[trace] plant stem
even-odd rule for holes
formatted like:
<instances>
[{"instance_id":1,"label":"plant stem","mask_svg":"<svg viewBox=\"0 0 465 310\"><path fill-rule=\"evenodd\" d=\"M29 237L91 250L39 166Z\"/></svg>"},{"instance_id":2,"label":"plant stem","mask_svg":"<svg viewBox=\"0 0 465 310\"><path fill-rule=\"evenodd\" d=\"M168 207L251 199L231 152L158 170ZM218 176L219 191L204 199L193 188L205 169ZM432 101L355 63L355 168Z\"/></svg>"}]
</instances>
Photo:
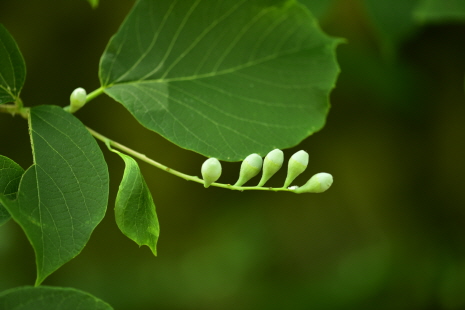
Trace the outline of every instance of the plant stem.
<instances>
[{"instance_id":1,"label":"plant stem","mask_svg":"<svg viewBox=\"0 0 465 310\"><path fill-rule=\"evenodd\" d=\"M15 100L15 105L18 109L19 110L23 109L23 104L22 100L18 97L16 101Z\"/></svg>"},{"instance_id":2,"label":"plant stem","mask_svg":"<svg viewBox=\"0 0 465 310\"><path fill-rule=\"evenodd\" d=\"M15 104L1 104L0 107L0 113L7 113L13 115L11 116L15 116L17 114L21 115L22 117L26 119L28 118L29 108L23 108L21 103L21 107L17 107L19 106Z\"/></svg>"},{"instance_id":3,"label":"plant stem","mask_svg":"<svg viewBox=\"0 0 465 310\"><path fill-rule=\"evenodd\" d=\"M4 113L8 113L13 115L17 113L17 107L15 105L7 104L4 104L0 105L0 112Z\"/></svg>"},{"instance_id":4,"label":"plant stem","mask_svg":"<svg viewBox=\"0 0 465 310\"><path fill-rule=\"evenodd\" d=\"M101 87L93 91L86 96L86 100L85 104L97 97L103 93L105 88L103 87ZM84 106L85 105L83 105L79 107L75 107L71 108L71 105L70 105L63 108L66 112L73 113L77 112L78 110Z\"/></svg>"},{"instance_id":5,"label":"plant stem","mask_svg":"<svg viewBox=\"0 0 465 310\"><path fill-rule=\"evenodd\" d=\"M204 185L204 181L198 177L185 174L170 168L164 165L159 163L154 160L149 158L145 155L138 152L127 147L104 136L90 128L86 127L91 134L96 138L100 140L106 144L115 148L123 151L128 154L145 162L160 169L172 174L188 181L193 181ZM283 191L292 192L294 191L286 188L259 187L248 187L236 186L228 184L216 183L212 183L211 186L214 186L228 189L241 191L248 190L276 191Z\"/></svg>"},{"instance_id":6,"label":"plant stem","mask_svg":"<svg viewBox=\"0 0 465 310\"><path fill-rule=\"evenodd\" d=\"M97 89L88 94L86 98L86 103L87 103L97 97L103 93L105 88L103 87L101 87Z\"/></svg>"}]
</instances>

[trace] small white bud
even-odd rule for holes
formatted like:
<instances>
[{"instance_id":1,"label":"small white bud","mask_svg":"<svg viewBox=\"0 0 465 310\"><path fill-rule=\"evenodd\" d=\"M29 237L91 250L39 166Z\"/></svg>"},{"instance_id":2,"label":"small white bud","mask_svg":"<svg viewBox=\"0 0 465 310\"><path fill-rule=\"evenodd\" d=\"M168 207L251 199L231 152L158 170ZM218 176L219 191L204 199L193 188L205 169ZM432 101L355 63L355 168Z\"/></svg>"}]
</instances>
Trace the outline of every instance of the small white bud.
<instances>
[{"instance_id":1,"label":"small white bud","mask_svg":"<svg viewBox=\"0 0 465 310\"><path fill-rule=\"evenodd\" d=\"M304 172L308 165L309 157L308 153L302 150L299 151L292 155L288 163L288 171L286 179L283 187L288 187L297 176Z\"/></svg>"},{"instance_id":2,"label":"small white bud","mask_svg":"<svg viewBox=\"0 0 465 310\"><path fill-rule=\"evenodd\" d=\"M76 88L72 93L70 97L70 107L69 111L72 113L76 112L78 110L85 105L87 98L87 94L84 88Z\"/></svg>"},{"instance_id":3,"label":"small white bud","mask_svg":"<svg viewBox=\"0 0 465 310\"><path fill-rule=\"evenodd\" d=\"M311 177L307 182L307 183L300 187L294 190L295 193L321 193L329 189L333 182L333 178L331 174L325 173L318 173Z\"/></svg>"},{"instance_id":4,"label":"small white bud","mask_svg":"<svg viewBox=\"0 0 465 310\"><path fill-rule=\"evenodd\" d=\"M235 185L233 186L241 186L259 173L262 167L263 161L263 159L259 155L254 153L245 158L241 165L240 173L239 178Z\"/></svg>"},{"instance_id":5,"label":"small white bud","mask_svg":"<svg viewBox=\"0 0 465 310\"><path fill-rule=\"evenodd\" d=\"M202 178L203 176L204 182L204 187L207 188L214 182L218 180L221 175L222 171L222 168L220 162L215 158L208 158L203 164L201 168Z\"/></svg>"},{"instance_id":6,"label":"small white bud","mask_svg":"<svg viewBox=\"0 0 465 310\"><path fill-rule=\"evenodd\" d=\"M282 151L278 149L275 149L268 153L264 160L263 167L263 172L262 177L258 185L256 186L260 187L264 185L282 166L284 159L284 155Z\"/></svg>"}]
</instances>

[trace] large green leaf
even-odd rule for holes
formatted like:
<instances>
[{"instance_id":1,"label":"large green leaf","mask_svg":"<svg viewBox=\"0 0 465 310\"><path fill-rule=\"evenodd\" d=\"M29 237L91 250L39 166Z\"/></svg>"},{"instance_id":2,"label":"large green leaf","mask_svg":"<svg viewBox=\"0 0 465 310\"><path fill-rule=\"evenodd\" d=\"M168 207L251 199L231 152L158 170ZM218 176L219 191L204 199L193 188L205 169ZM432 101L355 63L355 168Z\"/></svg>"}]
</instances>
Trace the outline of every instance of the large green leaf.
<instances>
[{"instance_id":1,"label":"large green leaf","mask_svg":"<svg viewBox=\"0 0 465 310\"><path fill-rule=\"evenodd\" d=\"M0 155L0 195L4 195L6 197L11 199L15 199L21 177L25 170L12 160L4 156ZM7 210L3 206L0 202L0 226L7 222L11 217Z\"/></svg>"},{"instance_id":2,"label":"large green leaf","mask_svg":"<svg viewBox=\"0 0 465 310\"><path fill-rule=\"evenodd\" d=\"M465 0L421 0L419 4L414 13L415 16L418 21L423 23L434 22L443 22L450 21L461 22L465 22Z\"/></svg>"},{"instance_id":3,"label":"large green leaf","mask_svg":"<svg viewBox=\"0 0 465 310\"><path fill-rule=\"evenodd\" d=\"M16 101L24 84L26 73L26 69L23 57L14 39L4 26L0 23L0 104L8 102Z\"/></svg>"},{"instance_id":4,"label":"large green leaf","mask_svg":"<svg viewBox=\"0 0 465 310\"><path fill-rule=\"evenodd\" d=\"M80 121L59 107L55 106L40 106L31 109L29 121L31 140L34 158L34 164L24 174L21 180L17 200L12 201L5 197L0 198L14 220L20 224L30 241L36 253L37 273L36 285L40 284L45 278L65 263L79 254L87 242L93 230L103 217L106 210L108 195L108 175L107 166L100 149L95 141Z\"/></svg>"},{"instance_id":5,"label":"large green leaf","mask_svg":"<svg viewBox=\"0 0 465 310\"><path fill-rule=\"evenodd\" d=\"M210 0L183 1L179 0L139 0L117 33L110 41L101 59L99 76L104 91L127 108L140 123L180 146L208 156L232 161L241 159L254 152L264 155L274 148L286 148L297 144L309 135L323 127L329 107L328 96L334 85L339 70L335 58L335 48L339 40L328 37L319 28L316 21L302 5L293 0L240 0L236 1Z\"/></svg>"},{"instance_id":6,"label":"large green leaf","mask_svg":"<svg viewBox=\"0 0 465 310\"><path fill-rule=\"evenodd\" d=\"M11 289L0 293L0 310L112 310L113 308L103 301L85 292L73 288L53 287L48 286L34 287L26 286Z\"/></svg>"},{"instance_id":7,"label":"large green leaf","mask_svg":"<svg viewBox=\"0 0 465 310\"><path fill-rule=\"evenodd\" d=\"M118 226L125 236L136 242L139 246L146 245L150 248L154 255L157 255L156 247L160 231L159 224L152 196L136 161L131 157L110 148L110 150L120 155L126 164L125 168L123 178L119 187L115 205L115 218Z\"/></svg>"}]
</instances>

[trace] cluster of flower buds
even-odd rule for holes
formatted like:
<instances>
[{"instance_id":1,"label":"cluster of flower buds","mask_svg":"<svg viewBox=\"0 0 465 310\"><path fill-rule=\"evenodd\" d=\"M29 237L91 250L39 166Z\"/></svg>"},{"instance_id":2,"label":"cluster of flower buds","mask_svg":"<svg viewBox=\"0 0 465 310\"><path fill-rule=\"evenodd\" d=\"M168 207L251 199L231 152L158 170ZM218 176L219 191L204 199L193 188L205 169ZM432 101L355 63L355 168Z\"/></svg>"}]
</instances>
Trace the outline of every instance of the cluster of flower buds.
<instances>
[{"instance_id":1,"label":"cluster of flower buds","mask_svg":"<svg viewBox=\"0 0 465 310\"><path fill-rule=\"evenodd\" d=\"M283 188L287 188L296 193L321 193L327 190L333 184L333 177L327 173L320 173L316 174L309 179L306 184L300 187L295 186L289 187L296 177L303 173L308 166L309 156L307 152L301 150L292 155L288 163L288 173ZM282 150L276 149L268 153L263 161L259 154L252 154L246 157L242 162L238 181L233 185L240 187L258 174L263 167L262 177L257 186L261 187L283 166L284 156ZM206 188L219 179L222 170L220 162L214 158L210 158L205 161L201 170L204 181L204 185Z\"/></svg>"}]
</instances>

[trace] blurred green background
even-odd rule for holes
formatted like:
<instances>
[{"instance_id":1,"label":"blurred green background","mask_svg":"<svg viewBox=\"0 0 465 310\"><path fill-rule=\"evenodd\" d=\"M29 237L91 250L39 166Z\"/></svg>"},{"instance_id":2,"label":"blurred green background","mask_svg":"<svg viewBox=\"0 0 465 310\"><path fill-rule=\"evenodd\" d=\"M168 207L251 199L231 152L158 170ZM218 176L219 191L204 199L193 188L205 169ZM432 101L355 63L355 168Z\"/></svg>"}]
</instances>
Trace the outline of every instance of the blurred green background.
<instances>
[{"instance_id":1,"label":"blurred green background","mask_svg":"<svg viewBox=\"0 0 465 310\"><path fill-rule=\"evenodd\" d=\"M235 192L214 188L205 189L198 184L187 182L142 163L141 168L154 197L161 227L157 258L146 247L140 248L120 233L114 221L113 203L123 170L123 162L118 156L103 150L110 167L111 189L109 211L82 253L47 279L44 285L69 286L86 291L108 302L117 309L465 309L465 110L464 87L465 59L465 23L445 22L427 24L410 31L393 45L376 27L377 17L369 14L368 6L362 0L340 0L318 10L322 27L330 35L347 38L347 43L337 49L342 72L331 97L332 106L326 127L293 149L285 150L286 159L300 148L308 151L311 159L308 170L296 181L303 184L314 172L331 172L335 179L332 189L321 195L256 192ZM111 35L115 32L134 2L126 0L102 0L98 10L92 10L86 1L0 0L0 20L16 39L25 58L28 72L22 98L27 106L46 104L67 105L71 91L79 86L91 91L99 87L97 71L99 59ZM86 125L167 165L188 174L199 175L203 156L179 148L140 126L120 104L102 95L76 114ZM0 290L35 283L34 253L25 236L14 221L0 227ZM0 154L10 157L26 169L32 162L26 121L2 113L0 117ZM235 182L240 163L225 163L221 182ZM269 184L279 186L285 178L284 168Z\"/></svg>"}]
</instances>

